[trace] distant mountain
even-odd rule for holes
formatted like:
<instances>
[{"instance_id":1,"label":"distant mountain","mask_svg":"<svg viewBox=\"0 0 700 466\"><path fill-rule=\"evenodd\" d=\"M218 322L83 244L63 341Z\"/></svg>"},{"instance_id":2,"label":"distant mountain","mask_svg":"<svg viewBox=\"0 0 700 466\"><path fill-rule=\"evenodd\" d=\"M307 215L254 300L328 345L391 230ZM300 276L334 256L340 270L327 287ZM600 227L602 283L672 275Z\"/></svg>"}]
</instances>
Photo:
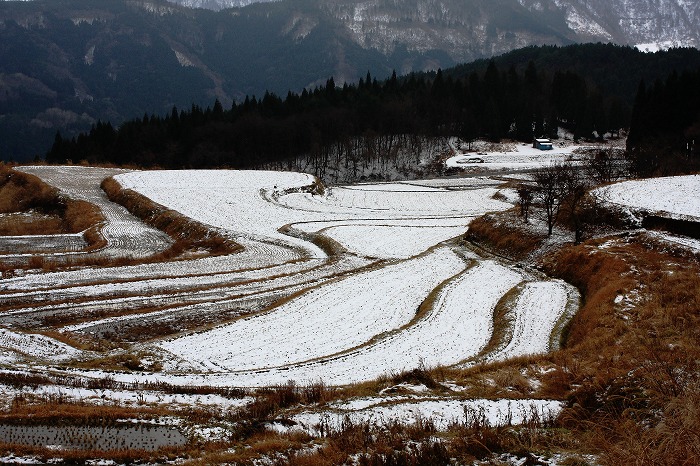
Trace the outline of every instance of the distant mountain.
<instances>
[{"instance_id":1,"label":"distant mountain","mask_svg":"<svg viewBox=\"0 0 700 466\"><path fill-rule=\"evenodd\" d=\"M653 51L674 46L693 47L700 45L700 3L695 0L514 0L507 2L489 2L503 9L505 16L517 11L512 4L519 4L535 14L545 23L549 24L555 16L564 21L567 28L575 33L579 41L600 41L639 46L643 50ZM428 23L432 27L438 26L450 28L449 23L473 27L484 17L471 16L475 2L465 2L445 0L438 2L423 0L416 1L368 0L360 2L356 0L339 0L324 4L333 15L353 31L358 43L384 49L396 42L404 43L408 49L426 47L425 39L429 37L419 25ZM218 10L272 0L169 0L185 6ZM444 47L450 36L456 39L462 38L462 34L453 29L441 45L444 50L451 50L451 46ZM458 41L452 41L454 47L450 55L459 54Z\"/></svg>"},{"instance_id":2,"label":"distant mountain","mask_svg":"<svg viewBox=\"0 0 700 466\"><path fill-rule=\"evenodd\" d=\"M568 27L577 33L580 37L623 44L635 45L644 50L654 51L660 48L679 47L698 47L700 43L700 3L696 0L518 0L520 4L534 12L558 12L564 15Z\"/></svg>"},{"instance_id":3,"label":"distant mountain","mask_svg":"<svg viewBox=\"0 0 700 466\"><path fill-rule=\"evenodd\" d=\"M638 6L649 2L614 0L609 4L595 0L402 0L285 0L214 11L249 0L179 0L184 6L162 0L37 0L33 1L0 1L0 159L23 159L44 153L58 129L65 136L75 135L99 120L117 123L147 113L165 114L175 106L212 105L216 98L225 106L250 94L263 95L266 90L280 94L318 85L333 76L336 83L355 82L369 70L374 77L385 78L394 70L401 74L416 70L432 70L498 54L529 45L554 44L562 45L591 40L612 40L622 43L654 43L682 36L685 44L697 44L697 6L686 0L682 9L658 8L657 28L624 29L609 13L628 18L652 13ZM664 26L666 17L674 19L677 33ZM655 0L668 6L671 0Z\"/></svg>"},{"instance_id":4,"label":"distant mountain","mask_svg":"<svg viewBox=\"0 0 700 466\"><path fill-rule=\"evenodd\" d=\"M255 3L266 3L272 1L281 1L279 0L176 0L171 2L187 7L194 8L201 8L219 11L223 9L243 7Z\"/></svg>"}]
</instances>

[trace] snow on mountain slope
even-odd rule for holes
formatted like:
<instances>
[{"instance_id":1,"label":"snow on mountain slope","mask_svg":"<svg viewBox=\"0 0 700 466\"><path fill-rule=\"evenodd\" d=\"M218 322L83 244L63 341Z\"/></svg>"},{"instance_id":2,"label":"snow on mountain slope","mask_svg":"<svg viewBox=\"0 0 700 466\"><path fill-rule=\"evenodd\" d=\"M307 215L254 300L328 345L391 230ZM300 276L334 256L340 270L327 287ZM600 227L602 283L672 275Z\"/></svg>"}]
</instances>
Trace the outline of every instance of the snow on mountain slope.
<instances>
[{"instance_id":1,"label":"snow on mountain slope","mask_svg":"<svg viewBox=\"0 0 700 466\"><path fill-rule=\"evenodd\" d=\"M652 51L675 46L686 46L697 47L700 43L700 4L694 0L518 0L521 5L533 11L543 12L553 10L559 10L565 14L567 25L580 36L590 40L601 39L623 44L636 45L642 50Z\"/></svg>"},{"instance_id":2,"label":"snow on mountain slope","mask_svg":"<svg viewBox=\"0 0 700 466\"><path fill-rule=\"evenodd\" d=\"M171 0L175 3L192 8L203 8L217 11L228 8L243 7L255 3L263 3L273 1L279 1L277 0Z\"/></svg>"}]
</instances>

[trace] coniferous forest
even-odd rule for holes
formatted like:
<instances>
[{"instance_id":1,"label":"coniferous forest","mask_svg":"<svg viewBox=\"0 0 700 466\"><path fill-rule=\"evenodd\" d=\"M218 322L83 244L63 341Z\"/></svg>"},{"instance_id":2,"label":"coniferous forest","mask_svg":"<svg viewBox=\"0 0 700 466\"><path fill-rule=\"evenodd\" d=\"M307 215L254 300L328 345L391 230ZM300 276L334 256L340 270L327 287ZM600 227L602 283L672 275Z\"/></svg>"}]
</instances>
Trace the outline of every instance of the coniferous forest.
<instances>
[{"instance_id":1,"label":"coniferous forest","mask_svg":"<svg viewBox=\"0 0 700 466\"><path fill-rule=\"evenodd\" d=\"M680 172L689 172L697 169L700 152L700 70L692 72L686 71L680 74L674 71L664 80L657 80L648 87L644 81L640 83L634 106L627 146L637 174L644 176L651 176L655 174L674 174Z\"/></svg>"},{"instance_id":2,"label":"coniferous forest","mask_svg":"<svg viewBox=\"0 0 700 466\"><path fill-rule=\"evenodd\" d=\"M489 60L482 71L465 68L460 75L453 70L428 74L416 74L379 81L368 74L356 84L339 84L330 79L324 85L298 93L289 92L284 98L268 92L262 97L251 96L227 109L217 101L210 107L173 108L167 116L145 115L115 128L108 122L98 122L88 133L66 140L59 133L45 159L51 163L64 163L68 160L170 168L207 168L216 167L247 168L293 160L299 157L326 158L334 156L346 162L382 153L388 156L417 138L457 136L468 142L480 138L496 141L506 138L528 142L534 137L556 137L559 126L569 130L576 138L594 138L607 133L617 134L621 128L630 128L630 147L656 143L657 138L666 139L671 151L685 147L689 129L697 119L698 72L676 73L648 88L634 76L628 77L624 86L619 82L600 82L574 68L538 67L533 59L524 66L499 66L497 60ZM612 46L577 46L592 54L629 49ZM640 88L634 101L624 90L634 79ZM550 53L562 53L560 48L549 48ZM528 48L520 54L531 53L538 48Z\"/></svg>"}]
</instances>

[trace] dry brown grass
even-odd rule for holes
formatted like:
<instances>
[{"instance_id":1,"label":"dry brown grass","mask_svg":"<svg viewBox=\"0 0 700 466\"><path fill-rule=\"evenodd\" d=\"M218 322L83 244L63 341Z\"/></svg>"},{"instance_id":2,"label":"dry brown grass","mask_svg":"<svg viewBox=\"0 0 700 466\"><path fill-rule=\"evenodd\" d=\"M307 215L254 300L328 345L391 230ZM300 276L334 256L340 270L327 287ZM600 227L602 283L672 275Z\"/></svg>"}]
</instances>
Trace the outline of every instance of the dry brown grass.
<instances>
[{"instance_id":1,"label":"dry brown grass","mask_svg":"<svg viewBox=\"0 0 700 466\"><path fill-rule=\"evenodd\" d=\"M8 408L0 414L0 424L28 426L85 426L103 428L122 426L125 419L136 419L146 422L167 418L171 419L176 418L190 424L197 424L215 422L215 418L221 414L207 408L192 408L184 410L164 404L129 406L103 404L97 405L76 401L70 401L59 393L44 396L28 395L16 396ZM63 449L59 451L42 447L0 443L0 449L5 452L11 452L16 455L31 455L46 459L59 457L67 464L81 464L90 459L112 460L120 464L161 464L184 458L198 456L213 449L225 449L229 447L228 443L195 441L191 440L183 446L175 447L164 447L154 451L147 451L130 448L121 448L112 450L82 449ZM45 379L35 380L34 376L31 380L19 380L17 386L31 386L47 383ZM125 388L116 383L101 386L110 389ZM150 390L155 387L143 387Z\"/></svg>"},{"instance_id":2,"label":"dry brown grass","mask_svg":"<svg viewBox=\"0 0 700 466\"><path fill-rule=\"evenodd\" d=\"M13 236L34 235L57 234L62 232L62 219L54 215L50 216L46 215L31 214L6 214L0 217L0 236Z\"/></svg>"},{"instance_id":3,"label":"dry brown grass","mask_svg":"<svg viewBox=\"0 0 700 466\"><path fill-rule=\"evenodd\" d=\"M103 426L111 425L119 419L130 419L134 418L149 419L168 414L173 414L173 412L164 408L146 407L93 405L85 403L70 402L58 395L51 395L47 397L35 397L25 395L14 399L9 410L0 412L0 423L18 425L78 425Z\"/></svg>"},{"instance_id":4,"label":"dry brown grass","mask_svg":"<svg viewBox=\"0 0 700 466\"><path fill-rule=\"evenodd\" d=\"M267 431L262 431L249 438L244 445L237 444L232 448L217 448L213 445L183 464L190 466L203 465L237 464L244 465L262 463L280 465L290 465L290 459L296 457L298 453L310 444L310 438L302 433L279 434ZM232 447L226 444L219 447Z\"/></svg>"},{"instance_id":5,"label":"dry brown grass","mask_svg":"<svg viewBox=\"0 0 700 466\"><path fill-rule=\"evenodd\" d=\"M512 210L505 214L487 215L476 219L471 222L465 238L492 252L516 261L523 260L539 248L546 239L545 235L540 236L519 227L521 221Z\"/></svg>"},{"instance_id":6,"label":"dry brown grass","mask_svg":"<svg viewBox=\"0 0 700 466\"><path fill-rule=\"evenodd\" d=\"M0 219L0 234L13 236L68 233L79 233L97 226L105 220L98 207L85 201L67 199L60 195L57 189L49 186L36 176L12 170L9 166L2 164L0 168L0 213L9 214L24 214L6 216ZM96 238L86 238L89 244L98 242Z\"/></svg>"},{"instance_id":7,"label":"dry brown grass","mask_svg":"<svg viewBox=\"0 0 700 466\"><path fill-rule=\"evenodd\" d=\"M107 460L113 461L117 464L139 464L143 462L150 464L163 464L174 461L179 457L186 456L187 448L167 447L152 451L129 449L108 450L106 451L93 449L89 450L75 449L60 450L60 454L55 448L43 447L35 447L23 445L0 443L0 451L11 452L18 457L32 457L34 461L38 459L48 462L58 457L62 459L61 464L73 464L77 465L90 464L89 461L97 462Z\"/></svg>"},{"instance_id":8,"label":"dry brown grass","mask_svg":"<svg viewBox=\"0 0 700 466\"><path fill-rule=\"evenodd\" d=\"M577 246L567 247L544 259L542 265L549 274L561 278L577 287L584 298L584 305L571 322L566 337L568 347L584 341L590 341L594 335L602 334L605 339L610 337L610 330L622 323L611 314L611 305L618 295L625 295L638 286L638 279L631 273L632 265L613 250L602 250L598 248L599 242L592 242ZM618 331L625 330L623 325ZM645 252L636 248L639 253Z\"/></svg>"},{"instance_id":9,"label":"dry brown grass","mask_svg":"<svg viewBox=\"0 0 700 466\"><path fill-rule=\"evenodd\" d=\"M700 464L700 437L691 433L700 431L698 408L700 361L700 268L695 260L682 257L669 257L665 251L651 249L636 238L613 238L614 243L599 249L600 242L566 247L542 263L548 271L577 285L583 291L584 304L570 326L567 349L554 357L560 368L551 376L549 388L569 386L571 406L562 416L562 422L588 435L591 448L602 450L605 464ZM616 297L630 295L631 291L636 300L632 305L624 306L615 303Z\"/></svg>"},{"instance_id":10,"label":"dry brown grass","mask_svg":"<svg viewBox=\"0 0 700 466\"><path fill-rule=\"evenodd\" d=\"M51 208L54 204L58 195L57 191L44 183L38 178L32 175L14 171L11 167L4 164L0 164L0 213L26 212L33 209L40 210L52 210Z\"/></svg>"},{"instance_id":11,"label":"dry brown grass","mask_svg":"<svg viewBox=\"0 0 700 466\"><path fill-rule=\"evenodd\" d=\"M563 350L531 362L548 369L537 376L541 385L536 395L569 399L569 405L560 418L560 425L574 430L568 435L578 440L576 448L582 453L599 453L602 464L700 464L700 419L698 404L700 389L700 268L697 255L652 241L644 235L618 235L585 242L580 245L566 245L544 255L537 265L550 275L573 283L582 292L583 306L565 329ZM531 253L537 242L526 239L522 247L516 244L523 236L517 227L504 226L502 219L487 216L474 222L467 238L499 254L513 258L536 257ZM510 385L517 391L527 395L526 380L522 380L522 361L508 361L498 365L487 365L454 375L475 396L498 396L493 385Z\"/></svg>"},{"instance_id":12,"label":"dry brown grass","mask_svg":"<svg viewBox=\"0 0 700 466\"><path fill-rule=\"evenodd\" d=\"M430 419L419 419L409 424L390 422L378 428L369 424L346 421L340 429L328 431L322 446L316 450L286 457L283 464L298 465L330 465L345 464L353 458L353 464L368 465L433 465L470 464L479 459L493 459L494 454L511 452L534 461L536 457L528 452L537 451L547 451L566 443L559 431L542 428L547 426L540 419L532 418L524 428L504 427L489 427L481 415L474 413L465 423L453 425L448 432L438 432Z\"/></svg>"},{"instance_id":13,"label":"dry brown grass","mask_svg":"<svg viewBox=\"0 0 700 466\"><path fill-rule=\"evenodd\" d=\"M47 185L36 176L12 170L9 166L0 163L0 213L5 214L0 217L0 235L18 236L77 233L83 232L89 251L103 247L107 243L99 232L104 219L99 207L86 201L67 199L61 195L58 190ZM0 265L3 276L11 276L16 268L41 269L48 271L66 268L65 261L52 259L48 256L34 255L26 261Z\"/></svg>"}]
</instances>

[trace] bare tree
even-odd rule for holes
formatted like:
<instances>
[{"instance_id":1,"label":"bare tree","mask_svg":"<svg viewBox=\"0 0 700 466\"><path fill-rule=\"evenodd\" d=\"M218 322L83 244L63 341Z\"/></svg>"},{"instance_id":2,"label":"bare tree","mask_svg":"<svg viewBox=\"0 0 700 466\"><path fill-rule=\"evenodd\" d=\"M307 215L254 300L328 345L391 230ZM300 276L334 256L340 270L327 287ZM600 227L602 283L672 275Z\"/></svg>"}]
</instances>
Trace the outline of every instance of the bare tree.
<instances>
[{"instance_id":1,"label":"bare tree","mask_svg":"<svg viewBox=\"0 0 700 466\"><path fill-rule=\"evenodd\" d=\"M533 175L535 185L534 200L545 210L548 229L548 235L551 236L553 229L558 217L562 199L565 193L564 191L566 186L565 179L566 173L568 169L563 165L557 165L559 164L541 168L535 171Z\"/></svg>"},{"instance_id":2,"label":"bare tree","mask_svg":"<svg viewBox=\"0 0 700 466\"><path fill-rule=\"evenodd\" d=\"M561 173L561 206L574 229L576 245L580 243L583 237L584 229L587 220L589 216L588 207L586 200L591 185L589 180L584 171L570 165L562 166Z\"/></svg>"},{"instance_id":3,"label":"bare tree","mask_svg":"<svg viewBox=\"0 0 700 466\"><path fill-rule=\"evenodd\" d=\"M627 174L629 170L627 160L624 156L624 150L611 147L608 147L597 151L588 161L587 166L591 178L598 184L609 183L618 180Z\"/></svg>"},{"instance_id":4,"label":"bare tree","mask_svg":"<svg viewBox=\"0 0 700 466\"><path fill-rule=\"evenodd\" d=\"M526 184L520 184L516 187L516 191L518 195L518 201L520 209L520 215L524 218L524 222L528 224L529 215L529 211L533 201L533 188Z\"/></svg>"}]
</instances>

